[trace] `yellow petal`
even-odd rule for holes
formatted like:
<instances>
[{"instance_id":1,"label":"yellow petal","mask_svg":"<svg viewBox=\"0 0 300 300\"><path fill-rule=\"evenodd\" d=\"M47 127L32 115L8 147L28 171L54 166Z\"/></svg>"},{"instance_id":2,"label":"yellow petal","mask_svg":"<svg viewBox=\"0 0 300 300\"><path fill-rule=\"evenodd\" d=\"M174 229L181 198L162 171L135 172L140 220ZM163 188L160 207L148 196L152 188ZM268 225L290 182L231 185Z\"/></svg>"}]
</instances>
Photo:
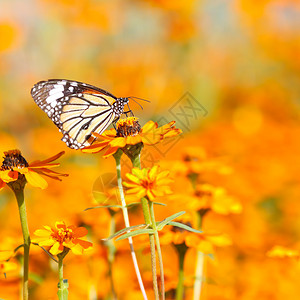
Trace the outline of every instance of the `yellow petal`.
<instances>
[{"instance_id":1,"label":"yellow petal","mask_svg":"<svg viewBox=\"0 0 300 300\"><path fill-rule=\"evenodd\" d=\"M28 183L29 183L33 186L38 187L42 189L43 189L47 188L48 184L46 180L37 173L29 170L29 172L25 174L26 179Z\"/></svg>"},{"instance_id":2,"label":"yellow petal","mask_svg":"<svg viewBox=\"0 0 300 300\"><path fill-rule=\"evenodd\" d=\"M126 139L123 137L118 137L114 139L109 143L111 147L117 147L121 148L125 146L126 144Z\"/></svg>"},{"instance_id":3,"label":"yellow petal","mask_svg":"<svg viewBox=\"0 0 300 300\"><path fill-rule=\"evenodd\" d=\"M35 231L34 234L35 235L41 237L46 237L50 235L51 233L51 231L43 229L39 229Z\"/></svg>"},{"instance_id":4,"label":"yellow petal","mask_svg":"<svg viewBox=\"0 0 300 300\"><path fill-rule=\"evenodd\" d=\"M51 248L49 252L53 255L56 255L62 252L63 250L63 246L61 250L60 248L60 245L57 241Z\"/></svg>"},{"instance_id":5,"label":"yellow petal","mask_svg":"<svg viewBox=\"0 0 300 300\"><path fill-rule=\"evenodd\" d=\"M149 121L142 127L142 131L143 133L148 132L157 128L157 123L156 123L152 121Z\"/></svg>"},{"instance_id":6,"label":"yellow petal","mask_svg":"<svg viewBox=\"0 0 300 300\"><path fill-rule=\"evenodd\" d=\"M75 246L71 248L71 251L76 255L82 255L83 253L83 248L78 244L76 245Z\"/></svg>"}]
</instances>

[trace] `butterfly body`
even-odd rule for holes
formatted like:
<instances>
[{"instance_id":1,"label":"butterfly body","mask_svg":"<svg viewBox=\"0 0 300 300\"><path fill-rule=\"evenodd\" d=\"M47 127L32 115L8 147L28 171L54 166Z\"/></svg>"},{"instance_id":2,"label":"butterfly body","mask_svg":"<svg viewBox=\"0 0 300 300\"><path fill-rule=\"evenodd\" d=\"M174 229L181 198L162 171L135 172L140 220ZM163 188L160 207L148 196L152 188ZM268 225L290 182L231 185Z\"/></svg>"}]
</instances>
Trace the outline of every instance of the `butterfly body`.
<instances>
[{"instance_id":1,"label":"butterfly body","mask_svg":"<svg viewBox=\"0 0 300 300\"><path fill-rule=\"evenodd\" d=\"M129 103L129 98L119 98L104 90L85 83L61 79L52 79L47 81L41 81L34 85L31 91L31 95L39 107L43 110L59 129L64 134L62 139L71 149L79 149L84 147L90 145L91 132L96 132L100 134L111 124L121 116L124 112L124 106Z\"/></svg>"}]
</instances>

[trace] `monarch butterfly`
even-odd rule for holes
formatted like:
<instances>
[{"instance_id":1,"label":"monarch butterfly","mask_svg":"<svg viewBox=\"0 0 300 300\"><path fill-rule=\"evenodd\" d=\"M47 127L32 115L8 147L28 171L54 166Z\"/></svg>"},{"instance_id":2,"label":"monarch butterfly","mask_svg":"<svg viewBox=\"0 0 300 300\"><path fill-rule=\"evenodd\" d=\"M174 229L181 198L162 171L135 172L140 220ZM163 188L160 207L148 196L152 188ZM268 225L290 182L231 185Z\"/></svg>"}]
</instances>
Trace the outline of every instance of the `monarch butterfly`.
<instances>
[{"instance_id":1,"label":"monarch butterfly","mask_svg":"<svg viewBox=\"0 0 300 300\"><path fill-rule=\"evenodd\" d=\"M81 82L62 79L51 79L47 81L41 81L35 84L31 90L31 95L38 106L43 110L59 129L64 134L62 139L71 149L79 149L91 144L91 133L96 132L100 134L111 124L117 120L124 112L124 106L129 103L129 99L134 97L119 98L104 90L94 86Z\"/></svg>"}]
</instances>

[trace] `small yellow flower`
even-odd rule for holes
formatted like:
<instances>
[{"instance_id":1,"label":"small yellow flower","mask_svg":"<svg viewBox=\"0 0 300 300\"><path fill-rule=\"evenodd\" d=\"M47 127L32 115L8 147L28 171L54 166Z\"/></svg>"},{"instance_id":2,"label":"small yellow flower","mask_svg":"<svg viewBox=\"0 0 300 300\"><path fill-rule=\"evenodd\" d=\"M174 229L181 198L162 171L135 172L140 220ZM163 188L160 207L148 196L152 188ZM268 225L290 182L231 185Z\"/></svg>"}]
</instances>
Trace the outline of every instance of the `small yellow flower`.
<instances>
[{"instance_id":1,"label":"small yellow flower","mask_svg":"<svg viewBox=\"0 0 300 300\"><path fill-rule=\"evenodd\" d=\"M77 227L73 225L68 226L63 222L56 222L54 229L49 226L44 226L44 229L40 229L36 230L34 234L39 237L32 240L35 243L42 247L51 247L49 252L53 255L57 255L61 253L66 249L70 249L74 254L83 254L83 251L91 247L92 247L92 243L82 239L88 232L86 228L82 227Z\"/></svg>"},{"instance_id":2,"label":"small yellow flower","mask_svg":"<svg viewBox=\"0 0 300 300\"><path fill-rule=\"evenodd\" d=\"M96 137L96 141L93 145L83 148L82 151L86 153L96 153L106 149L104 157L108 157L116 153L119 148L123 148L128 145L135 145L141 143L147 145L153 145L159 143L162 139L173 137L181 133L182 131L174 126L175 120L163 126L159 127L157 123L152 121L147 122L141 129L141 127L136 117L129 117L125 119L120 119L116 124L116 130L112 129L105 131L101 136L97 133L92 133Z\"/></svg>"},{"instance_id":3,"label":"small yellow flower","mask_svg":"<svg viewBox=\"0 0 300 300\"><path fill-rule=\"evenodd\" d=\"M211 210L219 214L226 215L231 213L238 214L242 212L242 206L235 197L229 195L225 189L220 187L213 186L209 184L198 184L196 187L195 196L189 197L189 201L188 205L189 209L194 210L202 210L200 209Z\"/></svg>"},{"instance_id":4,"label":"small yellow flower","mask_svg":"<svg viewBox=\"0 0 300 300\"><path fill-rule=\"evenodd\" d=\"M137 197L140 198L147 196L150 201L152 201L157 197L172 193L170 189L169 184L173 181L169 177L169 171L165 171L159 172L159 166L155 166L151 168L145 168L141 170L137 168L133 168L131 173L127 173L126 176L130 182L124 182L124 186L128 187L127 194L136 194Z\"/></svg>"},{"instance_id":5,"label":"small yellow flower","mask_svg":"<svg viewBox=\"0 0 300 300\"><path fill-rule=\"evenodd\" d=\"M53 179L60 180L59 176L68 176L68 174L63 174L53 171L49 169L61 165L58 163L51 163L60 157L65 153L61 152L54 156L42 161L35 161L29 164L27 162L19 150L11 150L4 153L4 159L2 165L0 169L0 191L7 183L18 180L21 176L25 176L27 182L36 187L44 189L48 186L47 182L41 175L49 177Z\"/></svg>"},{"instance_id":6,"label":"small yellow flower","mask_svg":"<svg viewBox=\"0 0 300 300\"><path fill-rule=\"evenodd\" d=\"M15 262L11 262L7 260L11 259L15 254L14 251L9 251L11 250L3 251L4 250L0 251L0 274L2 274L7 273L7 272L16 270L18 266Z\"/></svg>"},{"instance_id":7,"label":"small yellow flower","mask_svg":"<svg viewBox=\"0 0 300 300\"><path fill-rule=\"evenodd\" d=\"M297 260L300 256L300 254L299 250L292 249L276 245L278 246L275 246L270 250L267 252L267 256L270 257L287 258L297 258Z\"/></svg>"}]
</instances>

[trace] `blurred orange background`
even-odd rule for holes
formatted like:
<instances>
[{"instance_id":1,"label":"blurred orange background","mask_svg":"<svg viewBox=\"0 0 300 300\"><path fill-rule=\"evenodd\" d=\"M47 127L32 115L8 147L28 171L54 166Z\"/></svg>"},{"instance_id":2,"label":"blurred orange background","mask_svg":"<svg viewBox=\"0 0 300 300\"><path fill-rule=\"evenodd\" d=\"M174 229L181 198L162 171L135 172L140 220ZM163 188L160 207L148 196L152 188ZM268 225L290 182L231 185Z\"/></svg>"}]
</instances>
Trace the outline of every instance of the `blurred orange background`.
<instances>
[{"instance_id":1,"label":"blurred orange background","mask_svg":"<svg viewBox=\"0 0 300 300\"><path fill-rule=\"evenodd\" d=\"M63 150L67 152L61 160L60 171L71 175L61 182L50 182L47 191L26 187L26 197L30 232L64 219L68 224L87 225L91 230L91 240L94 244L94 253L77 258L71 255L66 260L66 275L70 283L70 299L109 299L109 281L107 277L107 251L100 239L109 236L110 214L105 210L82 211L94 204L93 187L100 175L116 172L113 159L104 159L99 155L88 155L68 148L61 140L61 133L34 102L29 91L36 82L52 78L73 79L100 87L119 97L134 96L148 99L152 103L142 102L143 110L134 102L131 107L142 125L149 120L156 120L161 125L172 120L183 130L183 135L169 144L145 149L144 166L157 161L166 168L181 160L191 148L198 153L204 153L203 161L219 159L232 171L222 174L213 169L201 175L205 182L225 189L241 203L243 211L238 214L212 212L205 216L203 228L217 230L230 236L233 245L216 249L215 260L207 259L204 284L201 298L210 300L297 299L300 292L298 281L300 270L298 260L270 258L266 254L275 244L299 250L300 224L300 189L299 185L300 141L299 101L300 95L300 2L291 0L272 0L256 1L244 0L188 1L148 0L135 1L61 0L3 0L0 12L0 151L19 148L28 161L47 158ZM31 299L56 299L57 268L39 248L32 246L31 259ZM0 192L0 232L1 250L12 250L22 242L17 206L10 190L5 189ZM129 256L128 245L124 242L116 242L117 252L114 267L114 277L118 299L141 299ZM15 272L0 279L0 299L19 299L20 287L19 273ZM176 288L177 270L174 265L175 251L166 245L164 251L166 273L170 284L168 297L172 300L172 289ZM156 208L159 221L184 207L184 198L176 205ZM186 178L182 175L175 177L174 195L187 194ZM192 278L195 254L191 248L185 260L186 278ZM140 254L141 267L146 278L150 281L148 260ZM185 299L192 299L192 286L187 280ZM142 217L132 215L133 224L143 223ZM122 217L117 216L118 229L123 228ZM146 287L151 290L151 281Z\"/></svg>"}]
</instances>

